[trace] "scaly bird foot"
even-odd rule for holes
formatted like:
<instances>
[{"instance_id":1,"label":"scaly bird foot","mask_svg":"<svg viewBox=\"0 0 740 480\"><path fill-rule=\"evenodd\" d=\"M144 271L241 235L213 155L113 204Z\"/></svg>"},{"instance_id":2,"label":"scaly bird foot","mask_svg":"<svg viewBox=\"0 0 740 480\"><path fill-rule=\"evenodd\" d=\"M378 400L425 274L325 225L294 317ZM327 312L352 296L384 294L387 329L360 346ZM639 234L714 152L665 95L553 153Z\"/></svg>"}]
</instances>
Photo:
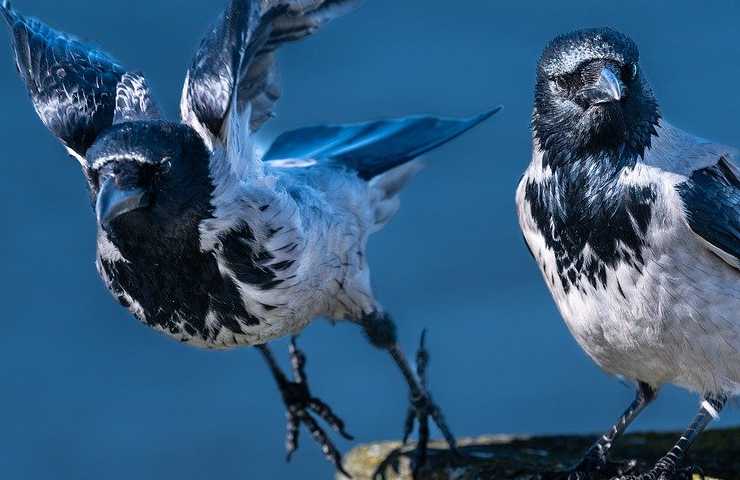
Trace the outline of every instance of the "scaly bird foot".
<instances>
[{"instance_id":1,"label":"scaly bird foot","mask_svg":"<svg viewBox=\"0 0 740 480\"><path fill-rule=\"evenodd\" d=\"M415 455L412 464L415 479L419 470L426 464L428 455L429 431L429 421L430 417L441 431L453 452L457 448L455 438L447 425L441 410L434 402L428 390L427 369L429 361L429 354L425 345L426 331L422 331L419 348L416 355L416 373L420 389L416 391L412 388L410 399L410 403L404 425L403 445L407 444L415 423L418 422L418 438Z\"/></svg>"},{"instance_id":2,"label":"scaly bird foot","mask_svg":"<svg viewBox=\"0 0 740 480\"><path fill-rule=\"evenodd\" d=\"M314 414L321 418L334 430L347 440L355 439L345 430L345 425L342 419L338 417L326 403L311 394L305 370L306 358L303 352L296 346L296 338L292 337L289 349L294 380L290 381L278 366L267 347L261 348L276 380L286 408L287 426L286 443L287 461L289 461L299 445L300 424L304 424L311 434L315 442L319 444L328 461L332 463L337 470L349 478L342 466L340 453L324 430L314 418Z\"/></svg>"},{"instance_id":3,"label":"scaly bird foot","mask_svg":"<svg viewBox=\"0 0 740 480\"><path fill-rule=\"evenodd\" d=\"M692 480L695 473L699 473L702 479L704 476L699 466L683 467L677 466L675 462L669 458L663 458L650 470L642 474L622 475L614 478L613 480Z\"/></svg>"}]
</instances>

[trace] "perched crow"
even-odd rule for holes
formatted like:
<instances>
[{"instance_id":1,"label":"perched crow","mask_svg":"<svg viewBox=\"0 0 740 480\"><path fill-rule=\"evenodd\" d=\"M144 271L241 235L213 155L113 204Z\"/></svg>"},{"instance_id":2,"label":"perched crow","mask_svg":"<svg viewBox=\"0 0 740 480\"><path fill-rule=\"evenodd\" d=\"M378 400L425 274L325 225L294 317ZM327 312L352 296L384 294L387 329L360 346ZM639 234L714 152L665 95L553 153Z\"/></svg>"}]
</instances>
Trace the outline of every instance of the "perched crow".
<instances>
[{"instance_id":1,"label":"perched crow","mask_svg":"<svg viewBox=\"0 0 740 480\"><path fill-rule=\"evenodd\" d=\"M520 224L526 241L570 331L589 356L607 372L635 381L638 397L618 421L587 453L584 461L565 477L580 480L607 468L607 454L613 442L655 396L662 384L674 384L702 394L701 410L687 431L649 473L624 477L643 480L670 479L682 474L681 466L686 450L740 387L740 179L736 149L700 139L662 120L656 100L639 63L638 48L630 38L610 28L580 30L554 39L545 49L538 64L533 121L533 159L520 184L516 196Z\"/></svg>"},{"instance_id":2,"label":"perched crow","mask_svg":"<svg viewBox=\"0 0 740 480\"><path fill-rule=\"evenodd\" d=\"M163 119L143 76L126 70L111 57L3 4L0 11L11 29L18 69L41 120L79 162L87 179L97 219L98 271L112 294L142 322L182 342L211 349L258 345L275 375L288 410L288 452L296 449L300 422L306 425L335 466L341 470L340 454L311 414L311 410L345 436L344 425L328 406L310 394L304 371L305 356L291 344L295 379L291 380L280 371L265 342L299 332L317 317L349 320L361 326L372 344L388 352L397 363L412 393L406 427L408 436L416 418L420 421L420 462L424 460L430 415L454 447L454 440L423 382L426 354L422 347L417 373L412 370L398 346L393 322L372 294L366 251L368 236L382 228L399 208L398 192L420 167L413 159L449 141L493 115L495 110L470 119L456 120L421 116L344 126L318 126L285 133L262 156L254 146L254 133L270 116L279 94L275 81L274 52L281 44L305 37L330 20L356 7L357 0L232 0L211 31L204 38L188 72L181 101L181 122Z\"/></svg>"}]
</instances>

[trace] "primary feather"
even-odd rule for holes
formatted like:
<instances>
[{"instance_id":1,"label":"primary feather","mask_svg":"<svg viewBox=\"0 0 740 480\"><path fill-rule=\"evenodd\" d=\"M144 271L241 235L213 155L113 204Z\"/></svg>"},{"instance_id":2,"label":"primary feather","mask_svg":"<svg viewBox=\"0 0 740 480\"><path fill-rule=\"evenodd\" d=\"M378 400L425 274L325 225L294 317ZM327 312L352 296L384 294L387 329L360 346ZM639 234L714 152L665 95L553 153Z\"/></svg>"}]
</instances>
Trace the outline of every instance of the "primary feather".
<instances>
[{"instance_id":1,"label":"primary feather","mask_svg":"<svg viewBox=\"0 0 740 480\"><path fill-rule=\"evenodd\" d=\"M693 172L688 180L677 187L683 201L688 221L692 230L705 241L710 249L734 267L740 269L740 179L738 175L738 169L730 158L720 157L716 164L699 169Z\"/></svg>"},{"instance_id":2,"label":"primary feather","mask_svg":"<svg viewBox=\"0 0 740 480\"><path fill-rule=\"evenodd\" d=\"M414 159L427 152L439 147L478 125L500 111L500 106L483 114L467 119L455 119L421 116L349 125L329 125L304 128L284 133L273 143L263 157L264 161L285 160L315 160L329 163L352 170L362 179L369 180L387 171Z\"/></svg>"},{"instance_id":3,"label":"primary feather","mask_svg":"<svg viewBox=\"0 0 740 480\"><path fill-rule=\"evenodd\" d=\"M112 123L115 106L116 88L125 70L106 53L80 42L70 35L56 31L37 19L24 17L14 10L7 1L0 6L0 12L10 28L17 68L26 85L37 113L46 127L78 156L83 156L100 132Z\"/></svg>"}]
</instances>

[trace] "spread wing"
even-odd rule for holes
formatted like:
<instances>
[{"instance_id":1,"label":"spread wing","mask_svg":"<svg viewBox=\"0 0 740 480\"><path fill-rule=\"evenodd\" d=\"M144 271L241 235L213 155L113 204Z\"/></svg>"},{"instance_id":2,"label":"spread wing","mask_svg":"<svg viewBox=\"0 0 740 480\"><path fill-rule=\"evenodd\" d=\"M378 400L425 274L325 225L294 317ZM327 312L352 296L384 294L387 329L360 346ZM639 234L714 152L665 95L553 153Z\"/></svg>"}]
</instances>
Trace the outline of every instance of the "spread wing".
<instances>
[{"instance_id":1,"label":"spread wing","mask_svg":"<svg viewBox=\"0 0 740 480\"><path fill-rule=\"evenodd\" d=\"M416 116L349 125L319 126L304 128L282 134L271 146L263 157L263 161L270 161L275 166L287 165L292 166L301 165L310 166L312 162L299 162L305 160L328 162L356 171L360 179L369 180L389 170L412 160L454 139L488 119L502 108L498 107L489 111L471 118L459 119L424 116Z\"/></svg>"},{"instance_id":2,"label":"spread wing","mask_svg":"<svg viewBox=\"0 0 740 480\"><path fill-rule=\"evenodd\" d=\"M311 34L328 21L347 12L359 4L359 0L230 0L228 7L202 41L187 75L181 103L181 115L184 122L192 126L212 145L217 140L223 142L227 140L232 126L225 122L234 104L238 114L247 111L250 131L256 131L272 114L272 109L280 94L276 81L274 50L285 42L294 41Z\"/></svg>"},{"instance_id":3,"label":"spread wing","mask_svg":"<svg viewBox=\"0 0 740 480\"><path fill-rule=\"evenodd\" d=\"M273 7L284 8L283 14L276 16L272 25L272 30L267 43L258 54L246 73L245 80L245 96L251 104L251 128L256 130L273 116L273 108L280 95L275 63L275 50L284 43L300 40L312 34L325 24L356 9L362 0L272 0Z\"/></svg>"},{"instance_id":4,"label":"spread wing","mask_svg":"<svg viewBox=\"0 0 740 480\"><path fill-rule=\"evenodd\" d=\"M14 10L6 0L0 7L0 12L10 28L17 69L26 86L36 111L46 127L68 147L70 153L81 159L100 133L113 123L116 112L116 97L119 92L134 97L145 92L149 98L145 82L139 81L138 93L130 93L130 85L118 86L126 72L120 64L104 52L78 41L70 35L55 30L39 20L25 17ZM151 110L145 114L153 114Z\"/></svg>"},{"instance_id":5,"label":"spread wing","mask_svg":"<svg viewBox=\"0 0 740 480\"><path fill-rule=\"evenodd\" d=\"M740 176L738 167L730 160L722 156L716 164L694 171L688 180L676 187L683 201L689 225L693 232L700 237L710 249L733 267L740 269Z\"/></svg>"}]
</instances>

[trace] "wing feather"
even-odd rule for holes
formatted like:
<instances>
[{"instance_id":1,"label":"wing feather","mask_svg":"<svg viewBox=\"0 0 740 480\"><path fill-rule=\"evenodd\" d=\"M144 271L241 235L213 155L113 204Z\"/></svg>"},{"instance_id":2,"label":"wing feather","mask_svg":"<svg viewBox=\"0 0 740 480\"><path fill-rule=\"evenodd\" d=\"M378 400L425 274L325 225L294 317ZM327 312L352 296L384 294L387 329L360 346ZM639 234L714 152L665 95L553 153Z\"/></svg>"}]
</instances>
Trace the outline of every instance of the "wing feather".
<instances>
[{"instance_id":1,"label":"wing feather","mask_svg":"<svg viewBox=\"0 0 740 480\"><path fill-rule=\"evenodd\" d=\"M256 131L273 115L272 110L280 95L275 69L274 52L282 43L298 40L311 34L328 21L352 9L359 4L359 0L231 0L226 10L202 41L188 72L181 103L181 115L184 121L192 126L212 145L217 140L223 142L228 136L229 125L226 121L232 105L232 98L236 95L237 114L248 111L250 131Z\"/></svg>"},{"instance_id":2,"label":"wing feather","mask_svg":"<svg viewBox=\"0 0 740 480\"><path fill-rule=\"evenodd\" d=\"M679 193L683 201L689 225L693 232L700 237L707 247L735 268L740 269L740 177L737 167L728 159L722 156L716 164L694 171L689 179L677 187Z\"/></svg>"},{"instance_id":3,"label":"wing feather","mask_svg":"<svg viewBox=\"0 0 740 480\"><path fill-rule=\"evenodd\" d=\"M35 109L44 124L78 159L82 159L101 131L110 126L114 122L119 84L126 73L125 69L114 59L106 53L90 45L82 43L70 35L56 30L37 19L24 17L10 6L6 0L0 7L0 13L10 28L17 69L30 95ZM146 97L152 106L151 98L142 77L138 76L139 82L137 95ZM126 93L133 84L126 84L119 90ZM132 114L135 107L132 103L127 114Z\"/></svg>"},{"instance_id":4,"label":"wing feather","mask_svg":"<svg viewBox=\"0 0 740 480\"><path fill-rule=\"evenodd\" d=\"M304 128L284 133L276 140L265 154L262 160L271 162L275 167L286 164L293 167L297 165L312 166L311 160L333 164L356 172L361 179L369 180L441 146L454 139L490 118L502 108L498 107L473 117L460 119L429 116L415 116L348 125L325 125Z\"/></svg>"}]
</instances>

